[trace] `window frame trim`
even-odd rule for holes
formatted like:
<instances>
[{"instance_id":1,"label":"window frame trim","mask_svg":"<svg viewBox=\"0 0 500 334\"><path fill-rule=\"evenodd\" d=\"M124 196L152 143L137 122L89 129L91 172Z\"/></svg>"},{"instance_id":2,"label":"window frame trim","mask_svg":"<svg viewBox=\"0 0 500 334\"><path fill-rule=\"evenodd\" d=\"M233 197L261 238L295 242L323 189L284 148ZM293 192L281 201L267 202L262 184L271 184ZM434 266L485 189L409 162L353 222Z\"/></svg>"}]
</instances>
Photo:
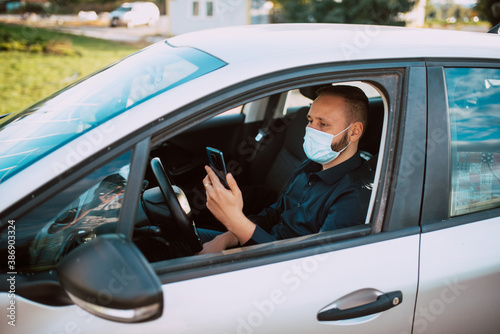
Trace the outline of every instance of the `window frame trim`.
<instances>
[{"instance_id":1,"label":"window frame trim","mask_svg":"<svg viewBox=\"0 0 500 334\"><path fill-rule=\"evenodd\" d=\"M383 162L381 166L380 179L374 180L383 183L383 187L377 187L376 199L384 199L375 202L369 213L374 234L380 232L382 228L382 223L389 224L388 215L392 207L388 199L392 197L390 188L391 178L394 174L395 162L393 158L396 153L390 147L395 147L400 139L397 133L401 130L400 119L403 107L400 99L405 83L405 70L412 67L423 67L425 63L401 60L390 62L367 63L363 62L355 64L343 65L334 64L330 66L324 64L286 70L279 73L272 73L262 77L255 78L248 82L239 83L236 87L232 86L225 89L214 96L206 97L200 102L196 101L169 115L178 119L186 119L180 115L189 114L193 126L210 118L222 110L285 91L311 85L311 80L318 84L347 81L367 81L382 91L383 99L387 97L387 132L381 145L383 152ZM152 134L152 147L185 130L187 127L172 122L169 126L158 128L159 124L154 127L155 133ZM391 76L399 75L398 79L391 78ZM390 83L397 87L388 87ZM170 121L168 117L163 121ZM215 104L212 98L216 100Z\"/></svg>"},{"instance_id":2,"label":"window frame trim","mask_svg":"<svg viewBox=\"0 0 500 334\"><path fill-rule=\"evenodd\" d=\"M427 90L428 98L427 113L428 117L426 141L426 160L425 177L421 218L421 225L425 225L448 218L449 208L450 178L450 131L449 126L446 87L443 66L431 66L427 68ZM432 153L429 149L429 143L433 141L432 134L440 133L444 131L446 138L445 143L438 144ZM448 196L442 196L443 192ZM439 173L435 171L446 171Z\"/></svg>"},{"instance_id":3,"label":"window frame trim","mask_svg":"<svg viewBox=\"0 0 500 334\"><path fill-rule=\"evenodd\" d=\"M129 177L126 188L118 222L117 233L124 235L127 239L132 240L132 238L138 206L142 192L144 176L147 168L145 162L149 156L150 137L147 137L136 144L133 149L130 165L130 170Z\"/></svg>"},{"instance_id":4,"label":"window frame trim","mask_svg":"<svg viewBox=\"0 0 500 334\"><path fill-rule=\"evenodd\" d=\"M383 227L383 232L419 226L423 194L425 169L427 114L427 90L422 88L426 83L427 72L425 66L408 66L406 70L402 87L399 93L402 97L400 109L399 123L393 131L398 138L395 143L395 150L396 162L391 174L385 176L385 180L390 180L390 194L389 199L391 203L386 205L389 207L385 216L386 221ZM392 157L384 156L384 160ZM386 220L390 220L389 225Z\"/></svg>"},{"instance_id":5,"label":"window frame trim","mask_svg":"<svg viewBox=\"0 0 500 334\"><path fill-rule=\"evenodd\" d=\"M228 273L239 270L251 269L256 267L314 256L321 256L325 254L343 250L391 240L420 234L420 227L413 227L394 231L372 234L370 226L366 225L357 225L337 233L329 232L302 237L300 241L283 240L270 243L251 246L244 252L238 250L221 253L208 254L205 259L198 261L182 258L152 263L151 265L159 277L163 285L193 279ZM278 244L280 245L279 251L275 251Z\"/></svg>"}]
</instances>

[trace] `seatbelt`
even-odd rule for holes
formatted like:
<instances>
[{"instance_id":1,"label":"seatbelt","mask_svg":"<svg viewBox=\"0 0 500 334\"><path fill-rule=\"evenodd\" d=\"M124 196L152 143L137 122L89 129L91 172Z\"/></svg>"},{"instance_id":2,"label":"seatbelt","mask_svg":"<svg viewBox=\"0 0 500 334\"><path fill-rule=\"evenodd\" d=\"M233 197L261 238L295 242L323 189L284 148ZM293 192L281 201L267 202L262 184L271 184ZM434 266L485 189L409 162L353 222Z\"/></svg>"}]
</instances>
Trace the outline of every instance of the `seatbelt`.
<instances>
[{"instance_id":1,"label":"seatbelt","mask_svg":"<svg viewBox=\"0 0 500 334\"><path fill-rule=\"evenodd\" d=\"M253 139L254 143L248 142L252 147L252 153L250 157L245 157L241 156L239 162L242 169L245 173L247 178L249 174L248 165L255 159L258 153L262 149L262 146L265 142L265 138L269 137L270 133L270 128L272 124L273 120L280 97L281 94L276 94L269 97L262 125L257 134Z\"/></svg>"},{"instance_id":2,"label":"seatbelt","mask_svg":"<svg viewBox=\"0 0 500 334\"><path fill-rule=\"evenodd\" d=\"M269 97L269 101L266 110L262 126L259 130L255 138L254 137L255 145L255 152L257 153L260 149L263 143L265 138L269 136L270 134L269 130L273 120L279 101L281 94L276 94Z\"/></svg>"}]
</instances>

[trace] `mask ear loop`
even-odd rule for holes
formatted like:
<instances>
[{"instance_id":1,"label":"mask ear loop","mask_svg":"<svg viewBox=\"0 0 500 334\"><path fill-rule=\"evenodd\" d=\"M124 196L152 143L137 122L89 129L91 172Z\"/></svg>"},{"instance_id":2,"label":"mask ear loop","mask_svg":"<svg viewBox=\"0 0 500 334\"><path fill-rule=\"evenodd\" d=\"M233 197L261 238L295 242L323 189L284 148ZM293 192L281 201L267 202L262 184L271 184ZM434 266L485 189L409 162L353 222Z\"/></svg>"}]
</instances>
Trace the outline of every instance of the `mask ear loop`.
<instances>
[{"instance_id":1,"label":"mask ear loop","mask_svg":"<svg viewBox=\"0 0 500 334\"><path fill-rule=\"evenodd\" d=\"M351 141L349 141L349 143L340 151L338 153L337 158L344 150L348 149L347 148L351 143Z\"/></svg>"},{"instance_id":2,"label":"mask ear loop","mask_svg":"<svg viewBox=\"0 0 500 334\"><path fill-rule=\"evenodd\" d=\"M339 152L339 156L346 148L347 150L347 148L351 143L351 141L349 141L349 143ZM353 124L352 122L344 131L348 130Z\"/></svg>"},{"instance_id":3,"label":"mask ear loop","mask_svg":"<svg viewBox=\"0 0 500 334\"><path fill-rule=\"evenodd\" d=\"M334 138L341 134L350 128L353 124L352 122L351 125L350 125L346 128L337 134L332 136L334 137Z\"/></svg>"},{"instance_id":4,"label":"mask ear loop","mask_svg":"<svg viewBox=\"0 0 500 334\"><path fill-rule=\"evenodd\" d=\"M351 141L349 141L349 143L340 151L338 153L336 159L344 150L348 149L347 148L351 143ZM336 135L333 136L335 137L339 135L350 128L353 124L352 122L351 125L350 125L345 129Z\"/></svg>"}]
</instances>

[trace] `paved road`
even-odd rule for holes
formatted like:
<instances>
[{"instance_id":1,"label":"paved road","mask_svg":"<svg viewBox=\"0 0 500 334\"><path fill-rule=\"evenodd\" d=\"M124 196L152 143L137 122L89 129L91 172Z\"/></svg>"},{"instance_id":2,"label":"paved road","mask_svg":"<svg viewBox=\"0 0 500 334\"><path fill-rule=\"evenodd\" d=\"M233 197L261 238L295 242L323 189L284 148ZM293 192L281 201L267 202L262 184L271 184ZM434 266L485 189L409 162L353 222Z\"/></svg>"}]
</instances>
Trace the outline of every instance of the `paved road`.
<instances>
[{"instance_id":1,"label":"paved road","mask_svg":"<svg viewBox=\"0 0 500 334\"><path fill-rule=\"evenodd\" d=\"M167 17L162 16L157 24L153 26L138 26L133 28L119 27L114 27L114 28L107 26L100 27L86 26L62 26L57 28L57 30L69 33L86 36L123 42L132 43L140 42L150 44L165 39L167 35L168 24Z\"/></svg>"},{"instance_id":2,"label":"paved road","mask_svg":"<svg viewBox=\"0 0 500 334\"><path fill-rule=\"evenodd\" d=\"M106 24L102 25L86 25L78 21L77 16L59 16L48 19L44 19L22 20L20 16L16 15L0 15L0 21L27 24L31 26L40 26L68 33L80 35L123 42L149 44L165 39L168 35L168 18L165 16L161 16L159 21L154 26L138 26L133 28L119 27L112 28Z\"/></svg>"}]
</instances>

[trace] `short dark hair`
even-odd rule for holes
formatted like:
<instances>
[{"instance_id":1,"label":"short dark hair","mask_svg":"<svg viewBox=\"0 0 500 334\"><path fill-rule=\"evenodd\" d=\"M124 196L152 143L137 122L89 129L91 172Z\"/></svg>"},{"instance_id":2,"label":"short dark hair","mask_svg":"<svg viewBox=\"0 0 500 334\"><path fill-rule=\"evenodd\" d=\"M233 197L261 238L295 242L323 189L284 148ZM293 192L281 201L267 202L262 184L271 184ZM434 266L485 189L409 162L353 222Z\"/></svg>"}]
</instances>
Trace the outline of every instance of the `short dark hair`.
<instances>
[{"instance_id":1,"label":"short dark hair","mask_svg":"<svg viewBox=\"0 0 500 334\"><path fill-rule=\"evenodd\" d=\"M339 96L345 99L347 107L346 114L347 125L360 121L363 125L363 133L365 132L368 121L368 114L369 102L365 93L358 87L346 85L329 85L327 86L323 86L317 89L316 93L318 97L322 95Z\"/></svg>"}]
</instances>

